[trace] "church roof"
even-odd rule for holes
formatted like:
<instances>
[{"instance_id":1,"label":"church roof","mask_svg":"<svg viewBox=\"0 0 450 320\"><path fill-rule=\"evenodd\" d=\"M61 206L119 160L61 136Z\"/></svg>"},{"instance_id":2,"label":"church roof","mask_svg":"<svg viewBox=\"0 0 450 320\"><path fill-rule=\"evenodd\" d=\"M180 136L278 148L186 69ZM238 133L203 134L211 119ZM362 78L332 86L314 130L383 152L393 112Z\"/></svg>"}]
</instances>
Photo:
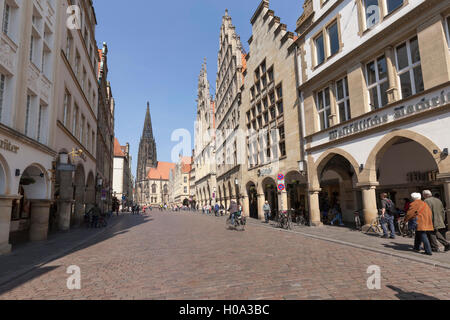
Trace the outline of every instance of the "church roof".
<instances>
[{"instance_id":1,"label":"church roof","mask_svg":"<svg viewBox=\"0 0 450 320\"><path fill-rule=\"evenodd\" d=\"M124 154L121 146L117 138L115 138L114 143L114 157L125 157L125 154Z\"/></svg>"},{"instance_id":2,"label":"church roof","mask_svg":"<svg viewBox=\"0 0 450 320\"><path fill-rule=\"evenodd\" d=\"M163 162L158 162L158 164L157 168L151 168L149 172L148 173L147 178L151 180L161 180L159 179L165 180L169 180L170 170L175 168L176 164L175 163Z\"/></svg>"}]
</instances>

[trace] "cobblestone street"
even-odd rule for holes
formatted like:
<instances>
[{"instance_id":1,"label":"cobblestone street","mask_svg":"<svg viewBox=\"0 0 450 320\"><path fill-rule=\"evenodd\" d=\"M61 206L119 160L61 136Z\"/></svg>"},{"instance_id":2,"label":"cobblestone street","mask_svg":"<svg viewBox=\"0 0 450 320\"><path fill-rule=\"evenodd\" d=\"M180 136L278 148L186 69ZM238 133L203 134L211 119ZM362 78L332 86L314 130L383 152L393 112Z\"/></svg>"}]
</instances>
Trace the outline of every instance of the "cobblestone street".
<instances>
[{"instance_id":1,"label":"cobblestone street","mask_svg":"<svg viewBox=\"0 0 450 320\"><path fill-rule=\"evenodd\" d=\"M148 217L125 215L115 225L64 256L41 266L21 277L0 287L0 299L189 299L197 300L220 299L438 299L450 299L450 270L383 254L309 238L299 234L267 228L255 223L249 224L245 233L225 229L224 219L186 212L180 213L154 212ZM381 267L382 290L368 290L366 285L369 275L365 272L371 264ZM81 290L67 290L66 283L69 276L65 271L72 265L80 266L81 270Z\"/></svg>"}]
</instances>

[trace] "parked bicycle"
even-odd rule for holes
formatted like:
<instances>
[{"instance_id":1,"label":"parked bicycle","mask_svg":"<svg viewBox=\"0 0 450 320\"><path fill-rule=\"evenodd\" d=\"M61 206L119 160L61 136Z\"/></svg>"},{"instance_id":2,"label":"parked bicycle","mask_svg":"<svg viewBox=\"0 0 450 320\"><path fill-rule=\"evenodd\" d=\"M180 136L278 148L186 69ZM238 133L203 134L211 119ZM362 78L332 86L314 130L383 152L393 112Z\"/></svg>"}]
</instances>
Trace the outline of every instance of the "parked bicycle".
<instances>
[{"instance_id":1,"label":"parked bicycle","mask_svg":"<svg viewBox=\"0 0 450 320\"><path fill-rule=\"evenodd\" d=\"M292 221L291 212L289 211L280 211L277 218L278 222L278 227L281 228L288 230L291 230L292 228Z\"/></svg>"},{"instance_id":2,"label":"parked bicycle","mask_svg":"<svg viewBox=\"0 0 450 320\"><path fill-rule=\"evenodd\" d=\"M369 226L369 228L366 232L366 234L370 233L372 231L378 234L384 233L381 225L381 218L382 217L378 216L376 218L372 220Z\"/></svg>"}]
</instances>

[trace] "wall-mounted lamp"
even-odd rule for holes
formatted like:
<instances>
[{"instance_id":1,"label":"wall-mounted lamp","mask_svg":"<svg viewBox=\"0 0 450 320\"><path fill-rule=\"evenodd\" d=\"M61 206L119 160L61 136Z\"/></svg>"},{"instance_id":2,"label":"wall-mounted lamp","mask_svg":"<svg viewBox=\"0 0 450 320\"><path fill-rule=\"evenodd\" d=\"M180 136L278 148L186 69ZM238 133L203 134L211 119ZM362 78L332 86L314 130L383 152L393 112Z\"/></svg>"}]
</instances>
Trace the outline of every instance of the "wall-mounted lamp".
<instances>
[{"instance_id":1,"label":"wall-mounted lamp","mask_svg":"<svg viewBox=\"0 0 450 320\"><path fill-rule=\"evenodd\" d=\"M361 173L364 169L364 164L360 164L360 165L359 169Z\"/></svg>"},{"instance_id":2,"label":"wall-mounted lamp","mask_svg":"<svg viewBox=\"0 0 450 320\"><path fill-rule=\"evenodd\" d=\"M298 162L299 167L299 171L302 173L306 172L306 164L304 160L302 160Z\"/></svg>"},{"instance_id":3,"label":"wall-mounted lamp","mask_svg":"<svg viewBox=\"0 0 450 320\"><path fill-rule=\"evenodd\" d=\"M21 173L20 169L16 169L15 174L16 177L18 177L22 174Z\"/></svg>"}]
</instances>

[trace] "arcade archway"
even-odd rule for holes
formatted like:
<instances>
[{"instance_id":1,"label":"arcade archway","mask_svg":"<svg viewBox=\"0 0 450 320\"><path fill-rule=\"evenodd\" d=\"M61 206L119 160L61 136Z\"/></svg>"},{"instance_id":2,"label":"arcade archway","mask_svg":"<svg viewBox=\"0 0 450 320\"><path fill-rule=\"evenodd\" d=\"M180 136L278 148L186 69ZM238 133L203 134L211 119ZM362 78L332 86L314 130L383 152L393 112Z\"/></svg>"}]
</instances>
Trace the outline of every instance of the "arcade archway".
<instances>
[{"instance_id":1,"label":"arcade archway","mask_svg":"<svg viewBox=\"0 0 450 320\"><path fill-rule=\"evenodd\" d=\"M271 219L273 219L277 216L278 212L279 205L278 204L278 197L277 186L275 182L272 178L265 178L262 183L265 200L268 201L272 212Z\"/></svg>"},{"instance_id":2,"label":"arcade archway","mask_svg":"<svg viewBox=\"0 0 450 320\"><path fill-rule=\"evenodd\" d=\"M249 215L251 218L258 219L258 210L257 193L257 189L256 185L252 182L249 182L246 187L249 201Z\"/></svg>"}]
</instances>

